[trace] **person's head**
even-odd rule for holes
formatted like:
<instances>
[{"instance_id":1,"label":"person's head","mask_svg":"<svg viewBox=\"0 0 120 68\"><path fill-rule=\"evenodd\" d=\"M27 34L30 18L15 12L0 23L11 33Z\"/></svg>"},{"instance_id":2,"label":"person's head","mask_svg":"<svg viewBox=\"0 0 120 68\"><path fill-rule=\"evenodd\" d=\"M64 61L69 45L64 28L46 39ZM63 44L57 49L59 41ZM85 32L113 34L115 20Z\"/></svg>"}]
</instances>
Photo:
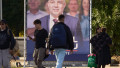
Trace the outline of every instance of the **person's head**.
<instances>
[{"instance_id":1,"label":"person's head","mask_svg":"<svg viewBox=\"0 0 120 68\"><path fill-rule=\"evenodd\" d=\"M58 16L63 13L64 9L66 5L66 4L65 0L48 0L48 7L51 15L55 17Z\"/></svg>"},{"instance_id":2,"label":"person's head","mask_svg":"<svg viewBox=\"0 0 120 68\"><path fill-rule=\"evenodd\" d=\"M81 16L83 15L88 16L89 14L89 12L90 8L89 10L90 6L90 0L81 0L81 6L79 10L79 20L81 20Z\"/></svg>"},{"instance_id":3,"label":"person's head","mask_svg":"<svg viewBox=\"0 0 120 68\"><path fill-rule=\"evenodd\" d=\"M78 0L69 0L68 9L69 7L70 12L77 12L78 10L78 5L79 7L78 2Z\"/></svg>"},{"instance_id":4,"label":"person's head","mask_svg":"<svg viewBox=\"0 0 120 68\"><path fill-rule=\"evenodd\" d=\"M97 27L96 30L96 34L100 33L101 31L101 27Z\"/></svg>"},{"instance_id":5,"label":"person's head","mask_svg":"<svg viewBox=\"0 0 120 68\"><path fill-rule=\"evenodd\" d=\"M41 21L38 19L37 19L32 23L34 24L36 29L39 29L41 26Z\"/></svg>"},{"instance_id":6,"label":"person's head","mask_svg":"<svg viewBox=\"0 0 120 68\"><path fill-rule=\"evenodd\" d=\"M0 29L6 29L7 27L7 21L3 19L3 20L0 21Z\"/></svg>"},{"instance_id":7,"label":"person's head","mask_svg":"<svg viewBox=\"0 0 120 68\"><path fill-rule=\"evenodd\" d=\"M62 13L61 16L60 14L58 18L59 20L59 21L64 23L64 19L65 17Z\"/></svg>"},{"instance_id":8,"label":"person's head","mask_svg":"<svg viewBox=\"0 0 120 68\"><path fill-rule=\"evenodd\" d=\"M38 10L41 2L39 1L41 0L28 0L28 5L30 10Z\"/></svg>"},{"instance_id":9,"label":"person's head","mask_svg":"<svg viewBox=\"0 0 120 68\"><path fill-rule=\"evenodd\" d=\"M50 12L48 6L48 0L45 4L44 8L49 15Z\"/></svg>"},{"instance_id":10,"label":"person's head","mask_svg":"<svg viewBox=\"0 0 120 68\"><path fill-rule=\"evenodd\" d=\"M88 11L89 13L90 1L91 0L82 0L82 7L83 11Z\"/></svg>"}]
</instances>

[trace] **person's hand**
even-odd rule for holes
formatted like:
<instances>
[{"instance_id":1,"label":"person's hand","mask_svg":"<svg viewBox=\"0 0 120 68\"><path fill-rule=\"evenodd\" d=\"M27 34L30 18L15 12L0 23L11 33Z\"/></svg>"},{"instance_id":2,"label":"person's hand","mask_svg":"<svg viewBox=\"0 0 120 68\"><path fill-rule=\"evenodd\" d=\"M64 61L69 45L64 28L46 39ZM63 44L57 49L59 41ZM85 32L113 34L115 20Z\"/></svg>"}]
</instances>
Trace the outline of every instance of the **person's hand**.
<instances>
[{"instance_id":1,"label":"person's hand","mask_svg":"<svg viewBox=\"0 0 120 68\"><path fill-rule=\"evenodd\" d=\"M33 40L32 37L28 36L27 37L31 40Z\"/></svg>"},{"instance_id":2,"label":"person's hand","mask_svg":"<svg viewBox=\"0 0 120 68\"><path fill-rule=\"evenodd\" d=\"M70 54L73 54L73 50L70 50Z\"/></svg>"},{"instance_id":3,"label":"person's hand","mask_svg":"<svg viewBox=\"0 0 120 68\"><path fill-rule=\"evenodd\" d=\"M53 55L53 50L51 50L51 55Z\"/></svg>"},{"instance_id":4,"label":"person's hand","mask_svg":"<svg viewBox=\"0 0 120 68\"><path fill-rule=\"evenodd\" d=\"M12 56L13 54L13 50L9 50L9 52Z\"/></svg>"},{"instance_id":5,"label":"person's hand","mask_svg":"<svg viewBox=\"0 0 120 68\"><path fill-rule=\"evenodd\" d=\"M46 52L47 56L49 53L49 49L47 49Z\"/></svg>"}]
</instances>

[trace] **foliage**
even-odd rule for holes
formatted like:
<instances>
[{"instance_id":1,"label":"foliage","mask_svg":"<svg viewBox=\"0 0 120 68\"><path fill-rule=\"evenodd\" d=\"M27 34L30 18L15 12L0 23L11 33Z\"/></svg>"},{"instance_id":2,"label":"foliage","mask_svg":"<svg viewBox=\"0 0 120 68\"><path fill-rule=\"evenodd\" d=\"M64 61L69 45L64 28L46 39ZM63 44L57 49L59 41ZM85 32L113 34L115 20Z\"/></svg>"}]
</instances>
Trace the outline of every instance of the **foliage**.
<instances>
[{"instance_id":1,"label":"foliage","mask_svg":"<svg viewBox=\"0 0 120 68\"><path fill-rule=\"evenodd\" d=\"M99 24L101 27L105 27L107 28L107 32L110 36L112 38L113 44L111 47L111 54L114 55L120 55L120 26L119 28L120 22L120 6L119 8L120 4L120 1L118 0L92 0L92 35L96 34L95 33L95 29Z\"/></svg>"},{"instance_id":2,"label":"foliage","mask_svg":"<svg viewBox=\"0 0 120 68\"><path fill-rule=\"evenodd\" d=\"M11 28L15 36L19 36L19 32L23 32L24 30L24 0L2 0L3 5L2 3L3 7L3 19L6 19L10 28Z\"/></svg>"}]
</instances>

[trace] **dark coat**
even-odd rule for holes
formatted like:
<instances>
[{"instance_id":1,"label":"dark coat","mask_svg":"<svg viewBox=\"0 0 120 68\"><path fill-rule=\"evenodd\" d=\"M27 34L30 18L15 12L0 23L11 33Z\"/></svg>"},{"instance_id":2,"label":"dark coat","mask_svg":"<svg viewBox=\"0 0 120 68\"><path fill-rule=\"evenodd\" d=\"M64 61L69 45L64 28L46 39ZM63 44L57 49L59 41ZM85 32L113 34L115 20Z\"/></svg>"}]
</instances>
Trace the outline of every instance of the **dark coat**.
<instances>
[{"instance_id":1,"label":"dark coat","mask_svg":"<svg viewBox=\"0 0 120 68\"><path fill-rule=\"evenodd\" d=\"M112 43L112 41L108 34L104 32L100 33L91 38L91 40L90 41L93 47L93 52L96 53L97 57L96 55L96 63L100 65L104 65L112 63L111 62L110 48L109 45L113 44Z\"/></svg>"},{"instance_id":2,"label":"dark coat","mask_svg":"<svg viewBox=\"0 0 120 68\"><path fill-rule=\"evenodd\" d=\"M66 32L66 35L67 39L66 37L67 43L66 41L67 45L64 47L60 47L60 48L72 50L74 49L73 36L71 31L69 27L65 24L61 22L59 22L59 23L54 25L53 27L60 24L64 25L64 28ZM55 49L51 47L50 40L49 41L49 46L50 50L54 50ZM51 38L51 37L50 36L50 38Z\"/></svg>"},{"instance_id":3,"label":"dark coat","mask_svg":"<svg viewBox=\"0 0 120 68\"><path fill-rule=\"evenodd\" d=\"M6 29L3 31L0 30L0 49L6 49L10 48L12 50L13 49L15 45L15 41L12 33L10 29L6 28L8 29ZM8 33L8 31L9 31L9 32Z\"/></svg>"}]
</instances>

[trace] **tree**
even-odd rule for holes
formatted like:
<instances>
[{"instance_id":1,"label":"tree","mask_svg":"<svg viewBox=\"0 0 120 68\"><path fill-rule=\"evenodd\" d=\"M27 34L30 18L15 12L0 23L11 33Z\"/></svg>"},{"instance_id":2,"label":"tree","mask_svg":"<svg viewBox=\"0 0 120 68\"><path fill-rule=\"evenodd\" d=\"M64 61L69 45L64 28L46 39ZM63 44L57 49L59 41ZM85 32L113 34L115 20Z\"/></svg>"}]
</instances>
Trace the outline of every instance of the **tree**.
<instances>
[{"instance_id":1,"label":"tree","mask_svg":"<svg viewBox=\"0 0 120 68\"><path fill-rule=\"evenodd\" d=\"M24 32L24 0L2 0L3 6L3 19L6 19L8 22L9 27L11 28L14 34L14 35L18 37L20 32Z\"/></svg>"},{"instance_id":2,"label":"tree","mask_svg":"<svg viewBox=\"0 0 120 68\"><path fill-rule=\"evenodd\" d=\"M118 0L92 0L92 35L96 34L95 33L95 29L97 26L98 25L103 26L101 27L105 27L107 28L107 32L110 36L111 37L113 42L113 46L111 48L111 54L114 55L120 55L120 26L119 28L120 22L120 13L119 15L120 11L120 6L119 8L120 4L120 1Z\"/></svg>"}]
</instances>

